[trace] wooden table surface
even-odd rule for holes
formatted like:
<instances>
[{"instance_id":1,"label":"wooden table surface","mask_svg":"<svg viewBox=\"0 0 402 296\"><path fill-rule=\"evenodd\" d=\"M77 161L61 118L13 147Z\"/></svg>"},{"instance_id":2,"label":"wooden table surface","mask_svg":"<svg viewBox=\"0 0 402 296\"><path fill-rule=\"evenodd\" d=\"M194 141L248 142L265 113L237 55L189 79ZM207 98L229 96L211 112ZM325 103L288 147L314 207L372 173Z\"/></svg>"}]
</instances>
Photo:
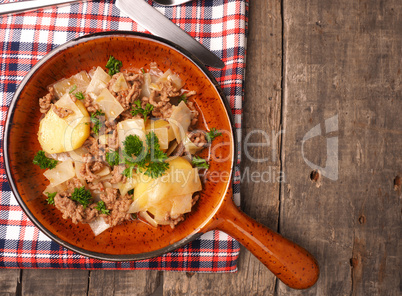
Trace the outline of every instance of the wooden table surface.
<instances>
[{"instance_id":1,"label":"wooden table surface","mask_svg":"<svg viewBox=\"0 0 402 296\"><path fill-rule=\"evenodd\" d=\"M316 286L304 291L291 290L279 281L245 249L241 250L237 274L202 274L148 271L23 270L0 270L0 295L259 295L401 295L401 187L402 167L402 88L401 84L402 52L402 0L250 0L249 28L242 142L266 144L257 146L243 145L242 166L242 209L258 221L274 229L309 250L318 260L322 272Z\"/></svg>"}]
</instances>

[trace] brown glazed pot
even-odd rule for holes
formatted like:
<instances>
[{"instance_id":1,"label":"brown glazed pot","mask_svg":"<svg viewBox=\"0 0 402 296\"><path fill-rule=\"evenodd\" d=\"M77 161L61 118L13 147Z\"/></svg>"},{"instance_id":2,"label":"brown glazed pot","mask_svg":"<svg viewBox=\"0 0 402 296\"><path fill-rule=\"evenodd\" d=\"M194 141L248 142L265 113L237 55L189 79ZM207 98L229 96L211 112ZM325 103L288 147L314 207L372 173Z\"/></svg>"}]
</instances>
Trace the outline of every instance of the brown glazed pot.
<instances>
[{"instance_id":1,"label":"brown glazed pot","mask_svg":"<svg viewBox=\"0 0 402 296\"><path fill-rule=\"evenodd\" d=\"M38 62L23 80L15 94L8 113L5 135L5 159L7 174L17 200L26 214L41 231L63 246L83 255L99 259L115 261L137 260L154 257L175 249L193 240L201 234L214 229L222 230L239 241L270 269L280 279L291 288L302 289L310 287L318 280L319 272L316 260L304 249L252 219L237 208L232 201L231 182L232 170L236 159L235 140L229 108L222 91L211 74L194 56L168 41L149 35L130 32L104 32L79 38L58 47ZM194 101L202 113L203 121L200 128L215 127L222 131L224 135L215 139L210 150L203 152L203 157L210 157L210 167L199 200L185 220L172 229L168 226L152 227L139 221L126 222L106 231L95 237L87 224L74 225L70 220L64 220L58 210L47 204L42 193L48 183L39 167L32 164L33 157L40 148L37 138L40 116L38 99L47 93L47 86L60 79L97 66L104 66L111 55L122 61L124 68L149 68L150 62L157 62L159 68L163 70L171 69L180 75L185 82L184 88L198 92Z\"/></svg>"}]
</instances>

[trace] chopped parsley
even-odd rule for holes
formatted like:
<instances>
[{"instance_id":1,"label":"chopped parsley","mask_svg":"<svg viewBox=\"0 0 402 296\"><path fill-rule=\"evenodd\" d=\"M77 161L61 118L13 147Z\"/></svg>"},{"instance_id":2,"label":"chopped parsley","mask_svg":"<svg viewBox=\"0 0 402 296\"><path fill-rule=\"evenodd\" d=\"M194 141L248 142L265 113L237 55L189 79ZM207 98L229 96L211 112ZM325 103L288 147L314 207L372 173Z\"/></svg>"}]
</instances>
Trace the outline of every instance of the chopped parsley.
<instances>
[{"instance_id":1,"label":"chopped parsley","mask_svg":"<svg viewBox=\"0 0 402 296\"><path fill-rule=\"evenodd\" d=\"M79 203L82 205L83 205L84 209L92 202L92 196L90 192L90 191L85 189L85 186L83 186L79 188L75 188L74 191L71 196L70 199Z\"/></svg>"},{"instance_id":2,"label":"chopped parsley","mask_svg":"<svg viewBox=\"0 0 402 296\"><path fill-rule=\"evenodd\" d=\"M142 73L145 74L146 73L144 69L142 67L141 69Z\"/></svg>"},{"instance_id":3,"label":"chopped parsley","mask_svg":"<svg viewBox=\"0 0 402 296\"><path fill-rule=\"evenodd\" d=\"M123 141L124 149L124 153L129 162L133 156L138 157L139 157L142 152L144 151L144 147L143 142L137 135L130 135L126 137L127 138Z\"/></svg>"},{"instance_id":4,"label":"chopped parsley","mask_svg":"<svg viewBox=\"0 0 402 296\"><path fill-rule=\"evenodd\" d=\"M107 151L105 157L106 155L106 160L110 166L114 166L119 165L119 152L117 151Z\"/></svg>"},{"instance_id":5,"label":"chopped parsley","mask_svg":"<svg viewBox=\"0 0 402 296\"><path fill-rule=\"evenodd\" d=\"M126 177L129 178L133 178L133 174L134 166L132 165L128 167L121 173Z\"/></svg>"},{"instance_id":6,"label":"chopped parsley","mask_svg":"<svg viewBox=\"0 0 402 296\"><path fill-rule=\"evenodd\" d=\"M53 205L55 204L54 199L57 194L57 192L50 193L46 192L46 194L48 197L46 200L48 204Z\"/></svg>"},{"instance_id":7,"label":"chopped parsley","mask_svg":"<svg viewBox=\"0 0 402 296\"><path fill-rule=\"evenodd\" d=\"M100 110L97 110L97 111L91 114L90 120L94 125L92 129L93 133L97 135L99 135L99 131L101 127L101 123L99 118L97 117L99 116L103 116L106 114Z\"/></svg>"},{"instance_id":8,"label":"chopped parsley","mask_svg":"<svg viewBox=\"0 0 402 296\"><path fill-rule=\"evenodd\" d=\"M207 140L210 142L211 142L217 137L222 135L223 134L219 132L218 133L216 128L212 128L206 135L207 136Z\"/></svg>"},{"instance_id":9,"label":"chopped parsley","mask_svg":"<svg viewBox=\"0 0 402 296\"><path fill-rule=\"evenodd\" d=\"M129 195L133 195L134 193L134 189L132 189L127 192Z\"/></svg>"},{"instance_id":10,"label":"chopped parsley","mask_svg":"<svg viewBox=\"0 0 402 296\"><path fill-rule=\"evenodd\" d=\"M106 209L106 205L104 201L99 201L95 207L95 209L96 209L102 214L108 215L110 214L110 210Z\"/></svg>"},{"instance_id":11,"label":"chopped parsley","mask_svg":"<svg viewBox=\"0 0 402 296\"><path fill-rule=\"evenodd\" d=\"M146 175L152 178L157 178L163 175L165 171L169 168L169 163L165 162L168 157L160 148L158 139L153 131L146 135L146 148L137 135L129 135L123 143L124 147L124 152L125 162L128 167L123 171L123 175L129 178L132 177L133 170L135 167L137 171L142 172Z\"/></svg>"},{"instance_id":12,"label":"chopped parsley","mask_svg":"<svg viewBox=\"0 0 402 296\"><path fill-rule=\"evenodd\" d=\"M77 88L77 86L75 85L70 89L69 94L73 93Z\"/></svg>"},{"instance_id":13,"label":"chopped parsley","mask_svg":"<svg viewBox=\"0 0 402 296\"><path fill-rule=\"evenodd\" d=\"M197 156L194 156L192 160L192 164L196 167L202 169L208 169L209 167L209 165L206 160Z\"/></svg>"},{"instance_id":14,"label":"chopped parsley","mask_svg":"<svg viewBox=\"0 0 402 296\"><path fill-rule=\"evenodd\" d=\"M145 120L146 120L149 113L151 113L154 107L154 106L148 103L146 104L145 109L141 107L141 102L142 101L138 100L134 102L135 106L132 107L131 115L135 116L139 114L142 114Z\"/></svg>"},{"instance_id":15,"label":"chopped parsley","mask_svg":"<svg viewBox=\"0 0 402 296\"><path fill-rule=\"evenodd\" d=\"M84 94L81 92L77 92L79 93L75 93L74 96L79 100L84 100L85 98Z\"/></svg>"},{"instance_id":16,"label":"chopped parsley","mask_svg":"<svg viewBox=\"0 0 402 296\"><path fill-rule=\"evenodd\" d=\"M179 97L179 104L181 101L185 101L183 102L187 103L187 96L185 93L183 94Z\"/></svg>"},{"instance_id":17,"label":"chopped parsley","mask_svg":"<svg viewBox=\"0 0 402 296\"><path fill-rule=\"evenodd\" d=\"M111 55L105 67L110 70L108 72L108 73L111 77L112 76L117 73L120 72L120 68L122 67L122 63L121 61L116 59L112 56Z\"/></svg>"},{"instance_id":18,"label":"chopped parsley","mask_svg":"<svg viewBox=\"0 0 402 296\"><path fill-rule=\"evenodd\" d=\"M39 150L35 156L33 160L33 164L39 165L41 169L51 169L55 168L58 162L58 160L53 159L46 157L45 153L43 150Z\"/></svg>"}]
</instances>

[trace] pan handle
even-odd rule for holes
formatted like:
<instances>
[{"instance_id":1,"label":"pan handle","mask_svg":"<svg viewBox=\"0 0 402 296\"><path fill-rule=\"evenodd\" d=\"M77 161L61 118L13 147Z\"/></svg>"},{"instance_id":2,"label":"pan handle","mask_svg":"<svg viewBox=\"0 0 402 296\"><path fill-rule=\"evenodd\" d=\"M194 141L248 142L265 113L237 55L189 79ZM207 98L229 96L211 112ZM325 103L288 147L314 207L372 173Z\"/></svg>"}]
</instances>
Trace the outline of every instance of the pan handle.
<instances>
[{"instance_id":1,"label":"pan handle","mask_svg":"<svg viewBox=\"0 0 402 296\"><path fill-rule=\"evenodd\" d=\"M290 287L296 289L305 289L311 287L318 280L319 274L319 268L317 262L313 256L303 248L292 242L265 226L256 221L237 208L232 201L231 195L227 194L225 200L210 226L211 228L220 230L232 236L248 249L252 253L271 271L284 283Z\"/></svg>"}]
</instances>

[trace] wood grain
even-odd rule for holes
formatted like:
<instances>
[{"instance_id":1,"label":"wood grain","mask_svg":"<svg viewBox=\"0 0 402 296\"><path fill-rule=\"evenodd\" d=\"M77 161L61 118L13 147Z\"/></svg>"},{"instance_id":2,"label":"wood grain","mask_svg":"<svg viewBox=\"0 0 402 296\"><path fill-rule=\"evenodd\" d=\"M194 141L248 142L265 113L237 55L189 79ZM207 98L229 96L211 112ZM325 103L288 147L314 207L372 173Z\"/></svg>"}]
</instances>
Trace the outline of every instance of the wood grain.
<instances>
[{"instance_id":1,"label":"wood grain","mask_svg":"<svg viewBox=\"0 0 402 296\"><path fill-rule=\"evenodd\" d=\"M321 267L321 277L315 287L302 293L291 290L282 284L278 284L278 295L400 295L400 279L401 193L394 190L393 181L397 175L402 173L401 147L402 143L401 113L402 101L401 90L402 2L397 0L381 1L320 1L284 0L284 46L285 58L284 119L285 132L283 158L287 181L281 197L280 230L282 234L302 245L316 256ZM323 168L332 160L338 165L339 176L334 180L321 176L317 183L309 179L312 169L303 159L302 148L303 137L318 124L322 135L308 140L304 145L304 158ZM337 136L339 151L327 157L327 139ZM339 122L337 130L327 133L324 122L337 114Z\"/></svg>"},{"instance_id":2,"label":"wood grain","mask_svg":"<svg viewBox=\"0 0 402 296\"><path fill-rule=\"evenodd\" d=\"M161 272L155 271L140 271L142 270L134 271L97 270L90 272L88 295L90 296L103 295L131 295L136 296L151 295L156 289L160 283L160 276Z\"/></svg>"},{"instance_id":3,"label":"wood grain","mask_svg":"<svg viewBox=\"0 0 402 296\"><path fill-rule=\"evenodd\" d=\"M247 54L247 78L245 88L245 98L243 106L243 143L246 137L249 143L269 144L270 146L248 147L248 152L251 157L246 157L243 145L242 166L243 178L241 188L242 209L249 215L265 225L277 229L279 201L279 183L272 180L280 170L280 135L281 107L282 32L281 1L252 0L249 4L249 34ZM252 255L242 247L238 265L239 271L235 274L189 274L168 272L164 274L163 295L273 295L275 287L275 278L271 272ZM256 177L266 171L264 178L265 182L254 183L251 179L252 172ZM260 162L253 161L256 159L267 159ZM256 132L247 137L252 131ZM273 134L276 141L272 141ZM271 171L271 177L267 176Z\"/></svg>"},{"instance_id":4,"label":"wood grain","mask_svg":"<svg viewBox=\"0 0 402 296\"><path fill-rule=\"evenodd\" d=\"M88 286L88 271L82 270L69 270L33 269L22 270L21 295L27 296L30 295L37 296L35 295L51 296L56 295L61 296L66 295L73 296L77 295L78 296L86 295Z\"/></svg>"},{"instance_id":5,"label":"wood grain","mask_svg":"<svg viewBox=\"0 0 402 296\"><path fill-rule=\"evenodd\" d=\"M16 269L5 269L0 271L0 295L3 296L9 296L16 295L20 286L20 270Z\"/></svg>"}]
</instances>

